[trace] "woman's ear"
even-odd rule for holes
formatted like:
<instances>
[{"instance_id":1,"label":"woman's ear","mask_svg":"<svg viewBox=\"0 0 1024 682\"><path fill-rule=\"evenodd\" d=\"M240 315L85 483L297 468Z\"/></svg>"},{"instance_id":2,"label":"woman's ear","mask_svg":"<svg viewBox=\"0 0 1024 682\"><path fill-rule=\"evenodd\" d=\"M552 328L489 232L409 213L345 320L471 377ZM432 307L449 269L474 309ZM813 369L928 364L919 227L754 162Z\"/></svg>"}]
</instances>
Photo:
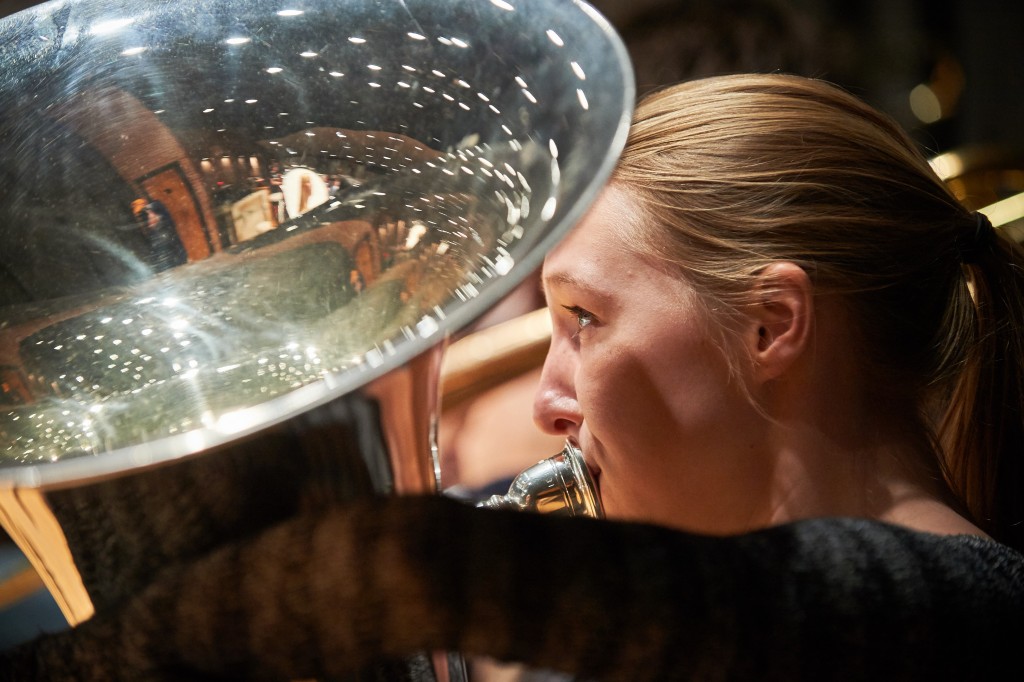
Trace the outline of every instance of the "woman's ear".
<instances>
[{"instance_id":1,"label":"woman's ear","mask_svg":"<svg viewBox=\"0 0 1024 682\"><path fill-rule=\"evenodd\" d=\"M755 303L749 311L748 326L745 335L748 351L753 361L755 376L762 381L775 379L783 375L806 350L811 338L814 309L813 286L806 272L796 264L789 262L777 262L767 267L759 276L755 286Z\"/></svg>"}]
</instances>

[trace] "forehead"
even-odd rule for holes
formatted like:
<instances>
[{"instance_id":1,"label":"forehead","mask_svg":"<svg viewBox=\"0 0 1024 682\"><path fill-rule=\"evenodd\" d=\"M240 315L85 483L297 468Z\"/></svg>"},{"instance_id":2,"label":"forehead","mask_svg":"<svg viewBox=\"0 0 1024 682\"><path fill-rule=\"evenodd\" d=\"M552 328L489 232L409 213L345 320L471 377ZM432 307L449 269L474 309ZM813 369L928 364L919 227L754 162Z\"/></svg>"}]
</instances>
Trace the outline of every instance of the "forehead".
<instances>
[{"instance_id":1,"label":"forehead","mask_svg":"<svg viewBox=\"0 0 1024 682\"><path fill-rule=\"evenodd\" d=\"M543 280L546 287L565 281L573 283L587 273L608 272L613 264L639 260L639 256L627 245L627 237L635 216L635 204L628 193L616 186L609 186L604 190L584 217L554 249L545 258L543 269Z\"/></svg>"}]
</instances>

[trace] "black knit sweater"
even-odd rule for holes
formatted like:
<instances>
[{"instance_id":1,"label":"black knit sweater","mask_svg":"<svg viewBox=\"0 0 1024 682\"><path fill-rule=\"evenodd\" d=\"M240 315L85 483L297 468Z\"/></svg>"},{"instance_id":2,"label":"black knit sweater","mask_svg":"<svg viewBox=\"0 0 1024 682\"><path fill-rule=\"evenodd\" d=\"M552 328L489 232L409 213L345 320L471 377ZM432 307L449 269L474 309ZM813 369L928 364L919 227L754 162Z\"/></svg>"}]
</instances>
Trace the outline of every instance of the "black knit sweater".
<instances>
[{"instance_id":1,"label":"black knit sweater","mask_svg":"<svg viewBox=\"0 0 1024 682\"><path fill-rule=\"evenodd\" d=\"M441 497L383 499L318 514L293 518L248 541L220 549L188 565L167 567L138 598L69 632L39 640L0 661L0 680L246 679L250 680L345 679L387 658L438 648L486 655L597 680L1024 680L1019 651L1024 645L1024 556L1005 546L976 537L932 535L861 519L824 519L799 522L733 537L704 537L652 526L474 509Z\"/></svg>"}]
</instances>

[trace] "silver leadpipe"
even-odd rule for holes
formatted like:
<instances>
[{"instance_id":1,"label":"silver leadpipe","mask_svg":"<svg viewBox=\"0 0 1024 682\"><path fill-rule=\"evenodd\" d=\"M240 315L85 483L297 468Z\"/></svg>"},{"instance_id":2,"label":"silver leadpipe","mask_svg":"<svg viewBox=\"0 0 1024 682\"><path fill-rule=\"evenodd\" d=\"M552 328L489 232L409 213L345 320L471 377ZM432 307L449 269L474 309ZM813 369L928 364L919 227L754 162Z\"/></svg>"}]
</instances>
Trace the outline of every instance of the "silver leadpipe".
<instances>
[{"instance_id":1,"label":"silver leadpipe","mask_svg":"<svg viewBox=\"0 0 1024 682\"><path fill-rule=\"evenodd\" d=\"M519 473L513 480L507 493L503 495L495 495L478 503L479 508L503 509L595 518L603 518L604 514L594 481L579 449L573 442L567 441L563 450L554 456L543 460Z\"/></svg>"}]
</instances>

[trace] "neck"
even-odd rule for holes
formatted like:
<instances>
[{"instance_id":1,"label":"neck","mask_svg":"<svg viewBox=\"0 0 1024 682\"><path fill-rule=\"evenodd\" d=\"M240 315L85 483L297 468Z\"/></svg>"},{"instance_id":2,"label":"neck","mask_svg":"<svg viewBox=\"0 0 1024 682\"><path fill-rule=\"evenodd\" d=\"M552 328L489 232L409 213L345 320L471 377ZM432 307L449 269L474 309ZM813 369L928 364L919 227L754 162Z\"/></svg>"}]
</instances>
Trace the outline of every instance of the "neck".
<instances>
[{"instance_id":1,"label":"neck","mask_svg":"<svg viewBox=\"0 0 1024 682\"><path fill-rule=\"evenodd\" d=\"M848 516L881 520L925 532L984 534L954 510L928 436L906 397L887 396L865 378L865 372L848 359L855 356L842 350L839 344L831 344L831 351L772 389L770 438L771 478L770 491L756 517L762 525L774 525L806 518Z\"/></svg>"}]
</instances>

